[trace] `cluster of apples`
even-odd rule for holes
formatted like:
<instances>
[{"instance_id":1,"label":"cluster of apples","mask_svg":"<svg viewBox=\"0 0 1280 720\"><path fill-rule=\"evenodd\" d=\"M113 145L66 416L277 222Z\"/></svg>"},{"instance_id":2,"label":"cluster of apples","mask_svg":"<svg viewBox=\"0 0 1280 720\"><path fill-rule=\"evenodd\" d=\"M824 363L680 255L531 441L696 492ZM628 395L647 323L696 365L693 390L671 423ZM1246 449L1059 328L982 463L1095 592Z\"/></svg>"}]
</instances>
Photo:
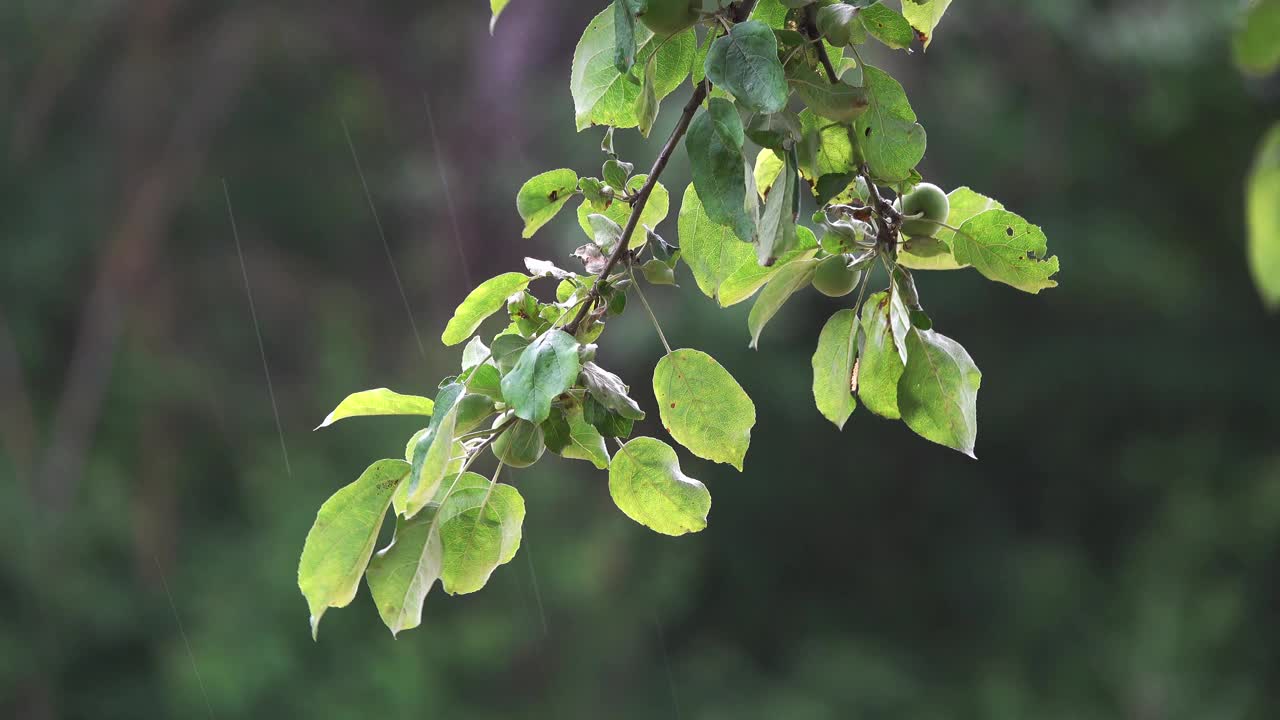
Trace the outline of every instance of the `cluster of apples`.
<instances>
[{"instance_id":1,"label":"cluster of apples","mask_svg":"<svg viewBox=\"0 0 1280 720\"><path fill-rule=\"evenodd\" d=\"M899 231L906 239L916 241L931 239L947 218L950 210L948 196L939 187L930 183L921 183L902 197L900 211L904 218ZM857 285L863 268L867 265L868 255L832 254L817 265L812 283L815 289L829 297L841 297L850 293Z\"/></svg>"}]
</instances>

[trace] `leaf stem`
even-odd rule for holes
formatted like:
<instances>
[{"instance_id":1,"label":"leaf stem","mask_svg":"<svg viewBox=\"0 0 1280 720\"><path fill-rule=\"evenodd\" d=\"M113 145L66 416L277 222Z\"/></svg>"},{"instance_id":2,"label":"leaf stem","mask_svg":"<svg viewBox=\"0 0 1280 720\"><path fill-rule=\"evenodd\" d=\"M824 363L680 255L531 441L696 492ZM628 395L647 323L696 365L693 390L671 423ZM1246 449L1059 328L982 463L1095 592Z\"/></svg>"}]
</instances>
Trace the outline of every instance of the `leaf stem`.
<instances>
[{"instance_id":1,"label":"leaf stem","mask_svg":"<svg viewBox=\"0 0 1280 720\"><path fill-rule=\"evenodd\" d=\"M673 352L665 336L658 320L647 300L636 278L632 267L628 264L628 271L636 292L654 327L668 355Z\"/></svg>"}]
</instances>

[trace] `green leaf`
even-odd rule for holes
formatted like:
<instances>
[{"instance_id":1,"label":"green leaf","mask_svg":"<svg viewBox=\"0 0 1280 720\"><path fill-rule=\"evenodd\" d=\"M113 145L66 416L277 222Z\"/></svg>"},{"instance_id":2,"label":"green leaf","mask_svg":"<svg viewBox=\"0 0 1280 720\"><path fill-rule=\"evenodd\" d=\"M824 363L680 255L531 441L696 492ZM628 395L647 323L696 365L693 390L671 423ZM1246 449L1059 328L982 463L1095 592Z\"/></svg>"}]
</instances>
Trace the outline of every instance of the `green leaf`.
<instances>
[{"instance_id":1,"label":"green leaf","mask_svg":"<svg viewBox=\"0 0 1280 720\"><path fill-rule=\"evenodd\" d=\"M517 210L525 225L522 236L527 239L531 237L557 214L564 205L577 191L579 179L576 173L570 169L557 169L540 174L530 179L522 186L517 195Z\"/></svg>"},{"instance_id":2,"label":"green leaf","mask_svg":"<svg viewBox=\"0 0 1280 720\"><path fill-rule=\"evenodd\" d=\"M728 34L717 39L710 47L705 64L706 77L715 85L721 87L731 93L741 107L752 112L773 113L781 111L786 106L788 91L783 69L778 57L778 46L773 30L761 21L752 20L734 25Z\"/></svg>"},{"instance_id":3,"label":"green leaf","mask_svg":"<svg viewBox=\"0 0 1280 720\"><path fill-rule=\"evenodd\" d=\"M849 122L867 110L869 104L865 88L852 86L846 82L831 83L827 78L806 67L801 66L788 72L788 83L795 89L808 108L821 117L840 122Z\"/></svg>"},{"instance_id":4,"label":"green leaf","mask_svg":"<svg viewBox=\"0 0 1280 720\"><path fill-rule=\"evenodd\" d=\"M490 0L491 12L490 31L492 35L499 17L507 5L509 4L510 0Z\"/></svg>"},{"instance_id":5,"label":"green leaf","mask_svg":"<svg viewBox=\"0 0 1280 720\"><path fill-rule=\"evenodd\" d=\"M927 138L924 128L916 122L916 117L900 84L879 68L868 65L864 67L864 82L869 102L868 110L857 118L855 133L872 175L884 183L894 183L906 180L925 154Z\"/></svg>"},{"instance_id":6,"label":"green leaf","mask_svg":"<svg viewBox=\"0 0 1280 720\"><path fill-rule=\"evenodd\" d=\"M852 387L856 355L856 311L852 309L843 309L832 315L822 329L815 352L812 358L813 378L813 393L816 405L821 414L842 430L846 422L856 408Z\"/></svg>"},{"instance_id":7,"label":"green leaf","mask_svg":"<svg viewBox=\"0 0 1280 720\"><path fill-rule=\"evenodd\" d=\"M966 267L955 260L953 252L954 240L954 231L947 228L939 228L934 237L945 246L946 252L931 256L922 256L909 251L913 244L909 241L898 256L898 262L908 268L919 270L951 270ZM960 187L948 194L950 209L946 224L957 228L979 213L992 209L1003 209L1003 205L997 201L974 191L967 187Z\"/></svg>"},{"instance_id":8,"label":"green leaf","mask_svg":"<svg viewBox=\"0 0 1280 720\"><path fill-rule=\"evenodd\" d=\"M640 218L639 225L654 228L668 215L670 199L669 192L661 183L657 183L654 188ZM631 215L631 205L616 200L600 214L610 219L621 227L625 227ZM595 237L589 218L593 212L586 202L578 208L579 224L588 237ZM632 175L625 188L633 193L638 191L647 180L647 175Z\"/></svg>"},{"instance_id":9,"label":"green leaf","mask_svg":"<svg viewBox=\"0 0 1280 720\"><path fill-rule=\"evenodd\" d=\"M540 423L548 417L551 403L556 397L573 386L580 370L577 339L559 329L546 332L526 348L513 368L502 380L501 386L504 398L514 408L516 416L535 424Z\"/></svg>"},{"instance_id":10,"label":"green leaf","mask_svg":"<svg viewBox=\"0 0 1280 720\"><path fill-rule=\"evenodd\" d=\"M443 549L436 525L438 507L431 506L411 519L397 518L395 533L391 543L372 558L366 572L366 580L380 616L393 635L420 625L423 603L432 586L439 580L443 564Z\"/></svg>"},{"instance_id":11,"label":"green leaf","mask_svg":"<svg viewBox=\"0 0 1280 720\"><path fill-rule=\"evenodd\" d=\"M777 113L769 114L752 114L744 130L746 137L765 148L778 152L785 152L800 139L802 129L798 115L788 110Z\"/></svg>"},{"instance_id":12,"label":"green leaf","mask_svg":"<svg viewBox=\"0 0 1280 720\"><path fill-rule=\"evenodd\" d=\"M982 375L969 355L958 343L936 332L911 328L906 335L908 360L898 385L898 405L903 419L912 430L926 439L957 450L973 458L977 432L976 401Z\"/></svg>"},{"instance_id":13,"label":"green leaf","mask_svg":"<svg viewBox=\"0 0 1280 720\"><path fill-rule=\"evenodd\" d=\"M773 185L785 166L785 160L774 151L767 149L762 149L757 156L753 172L753 178L759 194L762 194Z\"/></svg>"},{"instance_id":14,"label":"green leaf","mask_svg":"<svg viewBox=\"0 0 1280 720\"><path fill-rule=\"evenodd\" d=\"M525 508L523 498L513 486L497 483L491 486L486 482L484 487L468 487L456 489L442 503L439 510L439 529L443 550L443 566L441 578L445 591L450 594L468 594L482 589L495 569L513 559L520 545Z\"/></svg>"},{"instance_id":15,"label":"green leaf","mask_svg":"<svg viewBox=\"0 0 1280 720\"><path fill-rule=\"evenodd\" d=\"M1246 188L1246 222L1248 234L1248 258L1253 277L1267 307L1272 310L1280 309L1280 122L1271 128L1259 147Z\"/></svg>"},{"instance_id":16,"label":"green leaf","mask_svg":"<svg viewBox=\"0 0 1280 720\"><path fill-rule=\"evenodd\" d=\"M700 290L708 297L718 300L718 291L724 281L746 262L755 263L755 252L752 245L739 240L730 228L713 222L708 216L694 186L690 184L685 190L678 220L678 236L682 257L689 267Z\"/></svg>"},{"instance_id":17,"label":"green leaf","mask_svg":"<svg viewBox=\"0 0 1280 720\"><path fill-rule=\"evenodd\" d=\"M683 474L675 451L668 445L654 438L642 437L630 441L619 449L610 468L609 477L610 494L618 508L631 519L659 533L674 536L700 531L706 527L711 501L709 492L702 483Z\"/></svg>"},{"instance_id":18,"label":"green leaf","mask_svg":"<svg viewBox=\"0 0 1280 720\"><path fill-rule=\"evenodd\" d=\"M623 417L617 413L608 409L593 396L588 393L583 402L583 416L585 421L592 426L604 437L613 437L624 438L630 436L635 420Z\"/></svg>"},{"instance_id":19,"label":"green leaf","mask_svg":"<svg viewBox=\"0 0 1280 720\"><path fill-rule=\"evenodd\" d=\"M797 226L797 247L780 257L772 266L761 266L754 257L750 258L721 283L718 298L721 307L728 307L748 299L773 278L781 268L794 261L811 259L815 257L817 249L817 241L812 231L805 227Z\"/></svg>"},{"instance_id":20,"label":"green leaf","mask_svg":"<svg viewBox=\"0 0 1280 720\"><path fill-rule=\"evenodd\" d=\"M811 283L818 259L804 259L789 263L781 268L769 281L753 305L748 318L748 326L752 336L750 348L757 348L760 335L765 326L793 294Z\"/></svg>"},{"instance_id":21,"label":"green leaf","mask_svg":"<svg viewBox=\"0 0 1280 720\"><path fill-rule=\"evenodd\" d=\"M744 129L737 110L730 101L720 98L711 98L707 111L696 116L689 127L685 145L689 155L694 185L707 216L715 223L731 227L739 238L745 242L751 242L755 236L755 208L758 202L755 194L748 195L742 147L745 140Z\"/></svg>"},{"instance_id":22,"label":"green leaf","mask_svg":"<svg viewBox=\"0 0 1280 720\"><path fill-rule=\"evenodd\" d=\"M911 25L903 15L881 3L877 3L861 10L859 14L864 26L869 33L887 46L894 49L908 49L916 36ZM904 0L904 6L910 4L912 0Z\"/></svg>"},{"instance_id":23,"label":"green leaf","mask_svg":"<svg viewBox=\"0 0 1280 720\"><path fill-rule=\"evenodd\" d=\"M816 21L817 28L822 36L834 45L843 47L851 42L851 27L858 23L858 9L846 3L835 3L818 9Z\"/></svg>"},{"instance_id":24,"label":"green leaf","mask_svg":"<svg viewBox=\"0 0 1280 720\"><path fill-rule=\"evenodd\" d=\"M432 415L434 405L431 399L414 395L402 395L386 388L378 388L350 394L332 411L316 429L324 428L340 420L352 417L394 415Z\"/></svg>"},{"instance_id":25,"label":"green leaf","mask_svg":"<svg viewBox=\"0 0 1280 720\"><path fill-rule=\"evenodd\" d=\"M729 464L740 471L750 440L750 432L756 421L755 407L750 398L728 371L707 354L694 349L679 349L663 357L656 366L654 373L654 391L663 424L672 437L696 455L705 459Z\"/></svg>"},{"instance_id":26,"label":"green leaf","mask_svg":"<svg viewBox=\"0 0 1280 720\"><path fill-rule=\"evenodd\" d=\"M1242 24L1233 39L1233 53L1237 66L1244 72L1258 76L1271 75L1280 65L1280 0L1255 0L1245 13Z\"/></svg>"},{"instance_id":27,"label":"green leaf","mask_svg":"<svg viewBox=\"0 0 1280 720\"><path fill-rule=\"evenodd\" d=\"M547 448L567 459L577 459L589 461L598 469L606 469L610 462L605 440L596 428L585 420L582 405L572 404L563 409L553 408L551 416L543 423L544 437Z\"/></svg>"},{"instance_id":28,"label":"green leaf","mask_svg":"<svg viewBox=\"0 0 1280 720\"><path fill-rule=\"evenodd\" d=\"M467 340L475 332L485 319L502 308L511 295L526 288L531 280L526 274L511 272L491 278L472 290L457 308L442 334L442 342L447 346L452 346Z\"/></svg>"},{"instance_id":29,"label":"green leaf","mask_svg":"<svg viewBox=\"0 0 1280 720\"><path fill-rule=\"evenodd\" d=\"M768 266L775 264L778 258L795 247L797 242L795 203L799 179L794 150L788 154L784 168L766 198L765 205L760 219L756 247L756 253L759 264Z\"/></svg>"},{"instance_id":30,"label":"green leaf","mask_svg":"<svg viewBox=\"0 0 1280 720\"><path fill-rule=\"evenodd\" d=\"M806 179L815 182L824 175L851 173L857 169L858 163L850 137L850 128L822 117L811 110L807 109L798 114L808 143L813 145L813 153L801 155L800 162L800 169ZM865 117L866 113L859 117Z\"/></svg>"},{"instance_id":31,"label":"green leaf","mask_svg":"<svg viewBox=\"0 0 1280 720\"><path fill-rule=\"evenodd\" d=\"M409 474L409 464L399 460L386 459L377 461L368 467L356 481L338 491L322 505L305 542L298 569L298 584L309 605L313 638L317 636L319 621L329 607L344 607L354 599L361 576L369 562L386 513L396 488Z\"/></svg>"},{"instance_id":32,"label":"green leaf","mask_svg":"<svg viewBox=\"0 0 1280 720\"><path fill-rule=\"evenodd\" d=\"M933 32L953 0L904 0L902 4L903 15L921 39L926 50L932 41Z\"/></svg>"},{"instance_id":33,"label":"green leaf","mask_svg":"<svg viewBox=\"0 0 1280 720\"><path fill-rule=\"evenodd\" d=\"M646 417L636 401L629 396L629 387L615 374L592 362L587 362L582 365L582 381L587 390L601 405L625 418L636 420L642 420Z\"/></svg>"},{"instance_id":34,"label":"green leaf","mask_svg":"<svg viewBox=\"0 0 1280 720\"><path fill-rule=\"evenodd\" d=\"M572 64L570 84L575 106L576 129L582 130L593 125L604 125L620 128L636 127L640 122L635 108L642 87L617 70L615 63L616 40L614 8L606 8L590 22L576 47ZM633 28L637 45L636 62L647 62L650 56L657 51L654 81L655 95L660 100L677 88L689 74L696 47L696 38L692 29L681 32L667 39L658 38L641 23Z\"/></svg>"},{"instance_id":35,"label":"green leaf","mask_svg":"<svg viewBox=\"0 0 1280 720\"><path fill-rule=\"evenodd\" d=\"M635 63L637 50L635 33L636 29L635 18L631 11L628 0L614 0L613 4L614 12L615 49L614 66L619 73L628 74Z\"/></svg>"},{"instance_id":36,"label":"green leaf","mask_svg":"<svg viewBox=\"0 0 1280 720\"><path fill-rule=\"evenodd\" d=\"M592 231L593 241L603 253L611 253L620 240L623 233L622 227L613 220L602 214L590 214L587 219Z\"/></svg>"},{"instance_id":37,"label":"green leaf","mask_svg":"<svg viewBox=\"0 0 1280 720\"><path fill-rule=\"evenodd\" d=\"M898 405L898 384L904 370L904 364L895 344L891 329L888 292L879 292L870 296L862 307L860 345L856 380L858 397L869 411L887 419L895 420L901 417Z\"/></svg>"},{"instance_id":38,"label":"green leaf","mask_svg":"<svg viewBox=\"0 0 1280 720\"><path fill-rule=\"evenodd\" d=\"M440 389L435 402L437 411L428 427L414 448L409 479L402 494L402 501L397 501L397 508L403 508L403 514L407 517L413 517L429 502L445 476L454 457L453 452L460 401L465 394L465 388L461 383L453 382Z\"/></svg>"},{"instance_id":39,"label":"green leaf","mask_svg":"<svg viewBox=\"0 0 1280 720\"><path fill-rule=\"evenodd\" d=\"M1016 214L1003 210L988 210L975 216L960 226L953 239L953 252L957 262L971 265L986 277L1030 293L1057 286L1057 282L1049 278L1060 270L1057 256L1047 257L1047 239L1039 227L1030 224Z\"/></svg>"},{"instance_id":40,"label":"green leaf","mask_svg":"<svg viewBox=\"0 0 1280 720\"><path fill-rule=\"evenodd\" d=\"M501 374L508 374L515 366L524 350L529 346L530 340L517 334L503 334L494 338L491 349L494 362Z\"/></svg>"},{"instance_id":41,"label":"green leaf","mask_svg":"<svg viewBox=\"0 0 1280 720\"><path fill-rule=\"evenodd\" d=\"M648 138L658 114L660 105L655 85L655 63L652 58L645 64L641 91L636 100L636 112L639 133L644 137Z\"/></svg>"}]
</instances>

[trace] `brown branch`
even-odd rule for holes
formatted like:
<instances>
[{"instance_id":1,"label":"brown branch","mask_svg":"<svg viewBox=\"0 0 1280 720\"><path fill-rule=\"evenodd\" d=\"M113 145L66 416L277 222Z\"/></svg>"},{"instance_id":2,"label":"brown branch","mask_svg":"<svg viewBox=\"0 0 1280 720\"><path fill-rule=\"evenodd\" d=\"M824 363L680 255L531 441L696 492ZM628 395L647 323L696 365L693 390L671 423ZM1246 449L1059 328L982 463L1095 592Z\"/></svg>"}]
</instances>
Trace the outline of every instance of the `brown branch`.
<instances>
[{"instance_id":1,"label":"brown branch","mask_svg":"<svg viewBox=\"0 0 1280 720\"><path fill-rule=\"evenodd\" d=\"M679 120L655 161L641 189L636 193L630 216L617 245L610 256L607 264L598 274L588 297L574 318L564 330L570 334L575 334L582 322L600 297L600 286L626 252L647 203L652 192L675 150L688 128L698 108L708 95L710 84L705 78L695 89L691 98L684 108Z\"/></svg>"},{"instance_id":2,"label":"brown branch","mask_svg":"<svg viewBox=\"0 0 1280 720\"><path fill-rule=\"evenodd\" d=\"M631 214L616 247L610 256L607 264L596 277L588 297L573 320L564 329L572 336L600 298L600 287L626 252L651 194L660 176L687 130L697 109L708 96L711 86L710 81L704 78L696 87L691 98L684 108L679 120L655 161L644 184L634 197ZM744 0L730 7L730 19L735 23L746 20L754 8L757 0Z\"/></svg>"},{"instance_id":3,"label":"brown branch","mask_svg":"<svg viewBox=\"0 0 1280 720\"><path fill-rule=\"evenodd\" d=\"M805 33L814 43L820 60L831 83L835 84L839 82L839 76L833 65L822 41L822 37L817 27L817 4L811 4L805 7L804 29Z\"/></svg>"}]
</instances>

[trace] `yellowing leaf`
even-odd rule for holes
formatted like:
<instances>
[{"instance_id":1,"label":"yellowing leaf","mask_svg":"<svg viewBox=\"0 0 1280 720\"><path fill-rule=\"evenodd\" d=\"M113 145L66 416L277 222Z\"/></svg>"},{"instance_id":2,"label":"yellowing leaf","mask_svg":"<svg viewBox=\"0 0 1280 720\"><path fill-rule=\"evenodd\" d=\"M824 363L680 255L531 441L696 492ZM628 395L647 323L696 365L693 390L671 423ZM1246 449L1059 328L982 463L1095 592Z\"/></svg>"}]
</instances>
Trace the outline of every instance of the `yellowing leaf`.
<instances>
[{"instance_id":1,"label":"yellowing leaf","mask_svg":"<svg viewBox=\"0 0 1280 720\"><path fill-rule=\"evenodd\" d=\"M298 584L309 605L313 638L317 635L320 621L327 608L347 606L356 594L360 578L369 562L380 529L396 488L409 474L410 464L399 460L386 459L377 461L368 467L356 481L338 491L323 504L306 539L298 567Z\"/></svg>"},{"instance_id":2,"label":"yellowing leaf","mask_svg":"<svg viewBox=\"0 0 1280 720\"><path fill-rule=\"evenodd\" d=\"M642 437L630 441L620 448L615 456L609 472L609 489L615 504L631 519L659 533L676 536L699 531L706 527L711 501L709 492L702 483L682 474L676 452L668 445L654 438Z\"/></svg>"},{"instance_id":3,"label":"yellowing leaf","mask_svg":"<svg viewBox=\"0 0 1280 720\"><path fill-rule=\"evenodd\" d=\"M511 272L489 279L471 291L458 307L443 332L441 340L448 347L468 340L485 319L502 308L508 297L528 286L532 278L521 273Z\"/></svg>"},{"instance_id":4,"label":"yellowing leaf","mask_svg":"<svg viewBox=\"0 0 1280 720\"><path fill-rule=\"evenodd\" d=\"M661 358L654 371L654 391L663 425L674 438L696 455L705 459L729 464L740 470L750 442L750 432L756 421L755 407L748 395L731 375L708 354L692 349L679 349Z\"/></svg>"},{"instance_id":5,"label":"yellowing leaf","mask_svg":"<svg viewBox=\"0 0 1280 720\"><path fill-rule=\"evenodd\" d=\"M400 415L432 415L434 405L431 399L414 395L402 395L386 388L378 388L351 394L344 399L324 420L316 429L324 428L340 420L352 417L365 416Z\"/></svg>"}]
</instances>

